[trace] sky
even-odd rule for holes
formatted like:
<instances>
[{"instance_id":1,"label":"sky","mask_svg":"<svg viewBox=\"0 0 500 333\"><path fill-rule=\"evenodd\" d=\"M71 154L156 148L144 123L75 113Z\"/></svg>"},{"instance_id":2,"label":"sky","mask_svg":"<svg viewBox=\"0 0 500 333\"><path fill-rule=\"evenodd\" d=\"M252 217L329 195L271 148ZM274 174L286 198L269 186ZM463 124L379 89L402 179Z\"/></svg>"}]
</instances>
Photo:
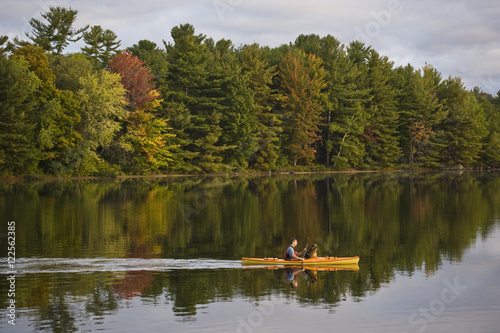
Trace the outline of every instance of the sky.
<instances>
[{"instance_id":1,"label":"sky","mask_svg":"<svg viewBox=\"0 0 500 333\"><path fill-rule=\"evenodd\" d=\"M163 49L163 41L172 42L170 32L173 27L187 23L194 25L197 34L203 34L215 40L230 39L236 47L253 43L273 47L292 42L301 34L332 35L346 45L355 40L363 42L394 62L395 66L410 64L419 69L427 63L434 66L446 80L449 76L462 78L467 90L479 85L483 91L496 95L500 88L500 2L496 0L474 0L464 1L440 0L265 0L83 0L0 0L0 35L21 36L31 31L30 18L41 18L40 14L48 11L50 6L71 7L79 12L75 24L75 28L97 25L115 32L121 41L121 47L125 48L145 39L155 42ZM76 53L83 44L74 44L65 50Z\"/></svg>"}]
</instances>

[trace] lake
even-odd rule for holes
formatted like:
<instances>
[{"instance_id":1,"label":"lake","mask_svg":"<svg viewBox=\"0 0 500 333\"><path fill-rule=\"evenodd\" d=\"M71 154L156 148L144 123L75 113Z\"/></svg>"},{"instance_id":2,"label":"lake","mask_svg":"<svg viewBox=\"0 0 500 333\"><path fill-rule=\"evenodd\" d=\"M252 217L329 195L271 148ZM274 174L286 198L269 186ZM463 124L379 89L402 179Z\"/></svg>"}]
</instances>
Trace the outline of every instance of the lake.
<instances>
[{"instance_id":1,"label":"lake","mask_svg":"<svg viewBox=\"0 0 500 333\"><path fill-rule=\"evenodd\" d=\"M400 332L498 332L500 322L500 173L381 173L149 178L130 179L0 182L0 254L2 262L0 289L0 332L91 332L100 330L122 332ZM360 256L359 266L332 270L242 266L241 257L282 257L291 237L297 238L299 251L307 244L317 243L319 256Z\"/></svg>"}]
</instances>

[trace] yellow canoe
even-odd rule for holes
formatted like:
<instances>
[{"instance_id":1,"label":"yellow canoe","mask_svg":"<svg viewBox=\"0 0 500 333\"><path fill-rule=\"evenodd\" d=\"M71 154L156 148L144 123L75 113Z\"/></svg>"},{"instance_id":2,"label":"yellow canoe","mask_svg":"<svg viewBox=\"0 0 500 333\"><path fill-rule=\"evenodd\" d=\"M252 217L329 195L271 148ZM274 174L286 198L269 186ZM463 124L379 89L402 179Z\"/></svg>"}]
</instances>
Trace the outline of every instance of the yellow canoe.
<instances>
[{"instance_id":1,"label":"yellow canoe","mask_svg":"<svg viewBox=\"0 0 500 333\"><path fill-rule=\"evenodd\" d=\"M340 264L330 265L324 264L326 265L318 265L306 266L298 265L286 266L286 268L294 268L315 271L359 271L359 267L358 264ZM254 265L247 267L243 267L243 269L258 269L275 270L282 269L284 268L277 265L262 266L264 265Z\"/></svg>"},{"instance_id":2,"label":"yellow canoe","mask_svg":"<svg viewBox=\"0 0 500 333\"><path fill-rule=\"evenodd\" d=\"M286 260L279 258L252 258L242 257L242 265L262 265L260 264L269 265L296 265L294 266L300 265L304 266L317 265L336 265L357 264L359 261L359 256L355 256L351 257L320 257L308 259L300 260Z\"/></svg>"}]
</instances>

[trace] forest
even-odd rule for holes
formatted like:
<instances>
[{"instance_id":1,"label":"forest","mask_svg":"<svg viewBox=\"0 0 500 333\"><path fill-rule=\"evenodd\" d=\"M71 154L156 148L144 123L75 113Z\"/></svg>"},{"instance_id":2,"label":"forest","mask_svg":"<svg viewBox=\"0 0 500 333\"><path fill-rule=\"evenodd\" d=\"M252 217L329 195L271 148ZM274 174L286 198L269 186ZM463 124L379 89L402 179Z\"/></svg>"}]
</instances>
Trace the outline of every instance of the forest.
<instances>
[{"instance_id":1,"label":"forest","mask_svg":"<svg viewBox=\"0 0 500 333\"><path fill-rule=\"evenodd\" d=\"M440 72L430 64L415 69L411 64L396 67L393 61L357 40L345 45L333 36L301 35L293 42L275 48L257 44L236 46L229 40L215 40L197 32L189 23L171 28L172 43L164 41L160 46L146 39L124 48L115 33L98 25L77 29L73 26L79 12L70 8L52 7L40 19L30 19L32 31L11 40L6 36L0 36L0 177L147 175L152 174L198 174L261 171L265 172L292 171L424 169L500 167L500 90L495 97L476 87L468 91L460 77L443 78ZM85 45L77 53L64 53L66 46L82 40Z\"/></svg>"}]
</instances>

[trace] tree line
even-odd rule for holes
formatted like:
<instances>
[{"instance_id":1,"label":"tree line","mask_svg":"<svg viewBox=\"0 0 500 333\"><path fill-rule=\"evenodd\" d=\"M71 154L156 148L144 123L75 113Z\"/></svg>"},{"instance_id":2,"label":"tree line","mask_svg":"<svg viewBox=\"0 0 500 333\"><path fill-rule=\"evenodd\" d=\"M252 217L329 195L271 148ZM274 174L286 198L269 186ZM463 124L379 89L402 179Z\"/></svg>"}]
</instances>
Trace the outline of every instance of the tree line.
<instances>
[{"instance_id":1,"label":"tree line","mask_svg":"<svg viewBox=\"0 0 500 333\"><path fill-rule=\"evenodd\" d=\"M172 42L163 42L163 48L148 40L142 40L123 50L115 32L100 26L73 28L78 12L70 8L51 7L42 20L30 19L32 31L25 34L27 39L0 37L0 176L153 174L158 173L204 173L255 170L318 170L470 167L500 167L500 91L495 97L476 87L469 92L459 77L443 78L439 71L429 64L417 69L410 65L396 67L391 60L359 41L343 44L333 36L301 35L292 43L273 48L256 44L235 47L229 39L215 40L197 32L191 24L182 24L171 29ZM63 53L65 47L81 39L86 45L77 53Z\"/></svg>"}]
</instances>

